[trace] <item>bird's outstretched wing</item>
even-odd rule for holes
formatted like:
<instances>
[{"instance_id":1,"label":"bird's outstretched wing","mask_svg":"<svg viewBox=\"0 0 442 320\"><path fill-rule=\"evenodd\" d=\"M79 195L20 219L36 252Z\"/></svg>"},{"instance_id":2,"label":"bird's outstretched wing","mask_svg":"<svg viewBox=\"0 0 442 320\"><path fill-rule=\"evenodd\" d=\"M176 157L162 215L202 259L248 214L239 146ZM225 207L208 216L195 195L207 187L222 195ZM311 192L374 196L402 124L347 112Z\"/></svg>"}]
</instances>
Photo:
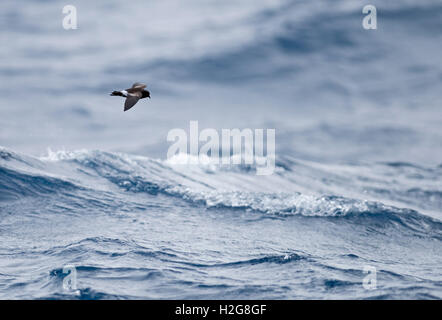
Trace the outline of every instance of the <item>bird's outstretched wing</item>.
<instances>
[{"instance_id":1,"label":"bird's outstretched wing","mask_svg":"<svg viewBox=\"0 0 442 320\"><path fill-rule=\"evenodd\" d=\"M137 103L141 96L141 93L137 92L138 93L129 93L125 101L124 110L125 111L129 110L131 108Z\"/></svg>"},{"instance_id":2,"label":"bird's outstretched wing","mask_svg":"<svg viewBox=\"0 0 442 320\"><path fill-rule=\"evenodd\" d=\"M134 83L131 89L131 90L138 91L142 91L145 87L146 89L146 85L145 84L136 82L137 83Z\"/></svg>"},{"instance_id":3,"label":"bird's outstretched wing","mask_svg":"<svg viewBox=\"0 0 442 320\"><path fill-rule=\"evenodd\" d=\"M146 85L141 83L134 83L132 87L132 88L127 89L125 90L129 93L137 93L143 91L144 88L146 88Z\"/></svg>"}]
</instances>

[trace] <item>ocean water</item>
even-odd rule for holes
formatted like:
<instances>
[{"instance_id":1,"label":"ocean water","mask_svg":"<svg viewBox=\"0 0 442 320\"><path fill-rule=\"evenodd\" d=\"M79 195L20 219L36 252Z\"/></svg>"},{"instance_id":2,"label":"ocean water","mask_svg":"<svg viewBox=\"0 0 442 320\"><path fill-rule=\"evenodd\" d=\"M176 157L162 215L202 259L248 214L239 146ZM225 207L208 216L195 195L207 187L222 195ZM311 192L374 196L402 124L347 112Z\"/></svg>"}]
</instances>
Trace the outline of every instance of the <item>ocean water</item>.
<instances>
[{"instance_id":1,"label":"ocean water","mask_svg":"<svg viewBox=\"0 0 442 320\"><path fill-rule=\"evenodd\" d=\"M368 3L356 0L314 1L245 0L241 1L108 1L69 1L77 8L78 30L63 30L63 1L1 1L0 6L0 200L0 299L442 299L442 66L442 5L439 0L409 1L370 1L378 8L378 30L362 29L362 7ZM271 176L256 175L256 166L243 164L227 166L214 164L180 165L177 158L167 158L167 133L176 127L188 131L190 121L197 120L201 129L276 129L276 170ZM140 101L132 110L123 113L123 99L109 96L110 91L127 88L135 81L147 83L153 99ZM66 290L64 267L76 267L76 290ZM366 277L377 281L366 286Z\"/></svg>"}]
</instances>

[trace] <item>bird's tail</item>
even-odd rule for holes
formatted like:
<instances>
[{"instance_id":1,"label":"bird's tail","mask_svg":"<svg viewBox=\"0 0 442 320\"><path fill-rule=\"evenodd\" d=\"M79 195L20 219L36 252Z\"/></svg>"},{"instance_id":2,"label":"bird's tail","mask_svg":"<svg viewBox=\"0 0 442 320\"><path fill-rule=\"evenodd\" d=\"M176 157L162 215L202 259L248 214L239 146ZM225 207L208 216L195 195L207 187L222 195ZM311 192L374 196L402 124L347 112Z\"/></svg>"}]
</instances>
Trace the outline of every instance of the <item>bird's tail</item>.
<instances>
[{"instance_id":1,"label":"bird's tail","mask_svg":"<svg viewBox=\"0 0 442 320\"><path fill-rule=\"evenodd\" d=\"M119 91L114 91L109 95L114 96L125 96Z\"/></svg>"}]
</instances>

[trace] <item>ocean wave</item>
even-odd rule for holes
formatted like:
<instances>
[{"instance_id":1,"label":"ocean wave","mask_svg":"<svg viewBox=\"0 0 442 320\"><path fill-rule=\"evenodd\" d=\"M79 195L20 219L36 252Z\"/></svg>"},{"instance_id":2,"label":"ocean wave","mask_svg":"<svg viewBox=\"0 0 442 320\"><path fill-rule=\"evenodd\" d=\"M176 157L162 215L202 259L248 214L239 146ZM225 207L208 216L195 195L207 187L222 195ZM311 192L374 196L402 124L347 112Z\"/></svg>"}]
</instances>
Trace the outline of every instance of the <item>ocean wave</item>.
<instances>
[{"instance_id":1,"label":"ocean wave","mask_svg":"<svg viewBox=\"0 0 442 320\"><path fill-rule=\"evenodd\" d=\"M64 191L80 189L80 187L66 180L48 176L31 174L9 169L8 168L0 167L0 201L5 200L16 200L24 196L40 196L46 194L52 194Z\"/></svg>"},{"instance_id":2,"label":"ocean wave","mask_svg":"<svg viewBox=\"0 0 442 320\"><path fill-rule=\"evenodd\" d=\"M293 161L281 161L281 174L276 174L272 177L258 177L247 169L223 167L212 163L208 171L207 164L183 166L168 160L156 160L144 157L98 151L52 152L40 159L28 157L27 161L23 162L23 157L11 151L2 150L2 158L9 166L0 166L0 176L1 200L8 200L28 196L41 196L66 190L73 191L80 189L84 191L81 196L96 199L96 193L102 188L116 187L113 192L124 193L142 193L152 196L162 195L177 198L209 210L232 209L273 215L281 217L295 216L335 218L342 217L366 223L374 223L378 225L398 225L421 232L432 232L440 236L442 226L439 221L408 208L400 208L377 201L371 201L336 195L319 195L305 194L298 191L287 192L291 188L296 189L297 185L289 181L293 178L284 174L302 170L300 163ZM280 188L275 187L273 191L265 190L270 178L272 182L286 183ZM22 164L19 170L15 170L12 159L18 162L26 163L25 169L32 173L24 173ZM424 198L441 196L438 192L423 192ZM417 189L412 189L407 192L417 197L421 197ZM41 174L42 168L46 168L47 175ZM251 185L248 190L244 186L245 182ZM309 176L311 168L304 173ZM71 192L70 196L75 198L75 192ZM107 181L107 185L102 182Z\"/></svg>"},{"instance_id":3,"label":"ocean wave","mask_svg":"<svg viewBox=\"0 0 442 320\"><path fill-rule=\"evenodd\" d=\"M291 291L294 284L310 278L307 286L317 291L302 294L305 298L330 297L344 297L350 292L356 291L365 275L362 270L364 265L375 265L378 269L378 283L388 283L387 296L376 294L377 298L412 297L438 297L436 264L438 245L442 239L442 223L401 201L397 207L384 201L363 199L374 189L368 189L367 184L392 192L379 192L386 199L397 199L402 190L415 200L438 206L437 180L441 169L408 164L351 164L341 165L310 162L286 157L277 159L275 174L268 176L257 176L254 167L232 167L209 163L182 165L177 162L119 153L86 150L49 152L47 156L38 158L0 148L0 234L6 235L5 245L0 251L2 265L3 297L55 299L203 298L208 297L226 297L299 298L299 290ZM75 266L78 278L78 289L70 292L63 289L63 268L66 264ZM417 282L421 285L408 292L398 290L397 283L411 287ZM291 283L284 277L274 285L274 274L290 274ZM370 298L373 294L363 291L358 297ZM415 266L423 260L427 262L423 268ZM410 276L414 267L419 276ZM255 281L257 275L266 281ZM352 189L348 194L343 186ZM22 234L21 238L8 235Z\"/></svg>"}]
</instances>

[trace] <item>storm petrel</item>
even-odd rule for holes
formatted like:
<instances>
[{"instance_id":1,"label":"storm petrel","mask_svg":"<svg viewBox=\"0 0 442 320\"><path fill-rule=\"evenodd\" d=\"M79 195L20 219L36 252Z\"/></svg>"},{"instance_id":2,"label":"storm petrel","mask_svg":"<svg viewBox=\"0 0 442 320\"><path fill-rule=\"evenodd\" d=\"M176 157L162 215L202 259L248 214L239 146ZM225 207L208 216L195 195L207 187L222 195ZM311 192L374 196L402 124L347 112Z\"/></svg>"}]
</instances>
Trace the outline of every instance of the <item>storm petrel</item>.
<instances>
[{"instance_id":1,"label":"storm petrel","mask_svg":"<svg viewBox=\"0 0 442 320\"><path fill-rule=\"evenodd\" d=\"M132 87L128 89L119 91L114 91L109 95L114 96L119 96L126 97L126 98L124 106L124 111L126 111L133 107L138 101L139 100L147 97L150 98L150 93L147 89L145 91L146 85L141 83L136 82L138 83L134 83Z\"/></svg>"}]
</instances>

